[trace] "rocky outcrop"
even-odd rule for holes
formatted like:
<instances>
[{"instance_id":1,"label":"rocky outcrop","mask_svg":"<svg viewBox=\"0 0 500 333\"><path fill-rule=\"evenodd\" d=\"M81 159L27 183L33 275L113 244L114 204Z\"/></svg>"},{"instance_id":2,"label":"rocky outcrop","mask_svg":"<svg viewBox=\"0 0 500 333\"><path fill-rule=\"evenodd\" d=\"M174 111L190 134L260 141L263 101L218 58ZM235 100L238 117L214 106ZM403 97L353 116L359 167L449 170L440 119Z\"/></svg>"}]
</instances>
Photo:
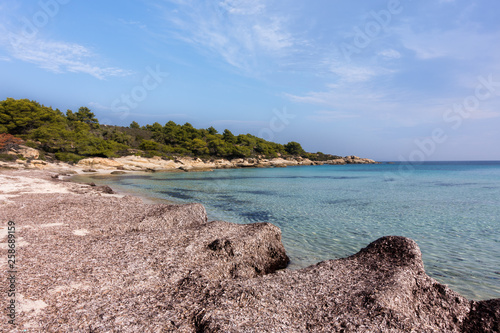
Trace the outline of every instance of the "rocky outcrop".
<instances>
[{"instance_id":1,"label":"rocky outcrop","mask_svg":"<svg viewBox=\"0 0 500 333\"><path fill-rule=\"evenodd\" d=\"M500 300L472 302L426 275L419 248L415 242L403 237L389 236L377 240L353 256L344 259L325 261L298 271L282 270L289 262L281 242L280 229L268 223L241 225L219 221L208 221L204 207L198 204L180 205L148 205L135 198L100 197L101 193L89 193L94 187L88 187L82 195L60 194L25 194L2 206L0 221L16 220L16 230L22 238L21 259L19 263L20 298L43 305L38 311L20 312L17 319L18 328L37 331L210 332L497 332L500 319ZM7 320L0 322L0 331L8 331ZM0 243L0 255L5 256L6 247Z\"/></svg>"},{"instance_id":2,"label":"rocky outcrop","mask_svg":"<svg viewBox=\"0 0 500 333\"><path fill-rule=\"evenodd\" d=\"M80 161L77 166L83 168L110 170L145 171L171 171L177 169L183 171L210 171L214 169L239 168L250 168L281 167L303 165L334 164L359 164L376 163L375 161L354 156L323 162L315 162L302 157L286 158L277 157L272 159L258 158L244 158L229 160L221 159L213 160L204 160L197 158L184 157L171 160L163 159L159 157L147 158L136 156L128 156L114 159L92 158L87 158Z\"/></svg>"},{"instance_id":3,"label":"rocky outcrop","mask_svg":"<svg viewBox=\"0 0 500 333\"><path fill-rule=\"evenodd\" d=\"M326 161L321 163L324 164L337 165L354 164L379 164L379 162L377 162L371 159L356 157L358 156L351 155L353 156L348 156L341 158Z\"/></svg>"},{"instance_id":4,"label":"rocky outcrop","mask_svg":"<svg viewBox=\"0 0 500 333\"><path fill-rule=\"evenodd\" d=\"M46 170L50 169L71 168L86 172L90 170L103 170L112 171L116 170L125 171L209 171L216 169L239 168L253 168L282 167L303 165L344 164L371 164L378 163L373 160L352 156L326 161L312 161L306 158L296 157L266 159L262 157L234 159L233 160L219 159L203 160L199 158L183 157L179 157L172 160L158 157L147 158L133 155L117 158L107 158L95 157L82 159L75 166L71 166L66 163L59 162L53 163L38 159L40 155L38 150L22 146L18 150L9 152L9 154L23 157L23 159L19 159L13 163L0 162L0 167L41 169Z\"/></svg>"},{"instance_id":5,"label":"rocky outcrop","mask_svg":"<svg viewBox=\"0 0 500 333\"><path fill-rule=\"evenodd\" d=\"M344 259L327 261L295 272L287 271L261 278L236 283L212 284L208 287L194 283L194 290L211 290L204 295L218 295L214 297L200 297L196 298L198 305L192 309L197 327L207 332L215 331L236 332L248 331L315 332L497 332L500 318L500 300L471 302L425 274L419 248L412 240L401 237L384 237L374 242L355 255Z\"/></svg>"},{"instance_id":6,"label":"rocky outcrop","mask_svg":"<svg viewBox=\"0 0 500 333\"><path fill-rule=\"evenodd\" d=\"M22 145L19 145L18 147L8 152L8 154L19 155L26 159L30 159L37 160L40 156L40 152L37 150L33 148Z\"/></svg>"}]
</instances>

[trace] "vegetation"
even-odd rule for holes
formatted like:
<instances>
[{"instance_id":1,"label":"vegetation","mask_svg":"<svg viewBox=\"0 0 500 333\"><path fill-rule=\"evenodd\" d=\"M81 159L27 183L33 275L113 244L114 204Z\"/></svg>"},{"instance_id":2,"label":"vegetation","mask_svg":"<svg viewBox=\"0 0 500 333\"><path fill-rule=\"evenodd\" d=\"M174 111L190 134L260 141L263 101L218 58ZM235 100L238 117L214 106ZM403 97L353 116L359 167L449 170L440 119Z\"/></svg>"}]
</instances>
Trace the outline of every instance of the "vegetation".
<instances>
[{"instance_id":1,"label":"vegetation","mask_svg":"<svg viewBox=\"0 0 500 333\"><path fill-rule=\"evenodd\" d=\"M325 160L337 157L321 153L306 153L298 142L290 142L284 145L268 141L249 134L235 135L226 128L221 135L213 126L206 129L196 129L189 123L181 125L169 120L164 126L156 122L151 125L141 126L134 121L127 127L100 125L95 115L86 107L81 107L76 113L68 109L65 114L60 111L26 99L18 100L10 98L0 102L0 150L10 145L15 145L24 140L26 145L41 150L44 156L52 156L59 160L75 163L85 157L116 157L134 154L148 157L157 156L168 158L175 156L190 156L204 158L240 158L260 156L270 158L281 156L301 156L316 160Z\"/></svg>"}]
</instances>

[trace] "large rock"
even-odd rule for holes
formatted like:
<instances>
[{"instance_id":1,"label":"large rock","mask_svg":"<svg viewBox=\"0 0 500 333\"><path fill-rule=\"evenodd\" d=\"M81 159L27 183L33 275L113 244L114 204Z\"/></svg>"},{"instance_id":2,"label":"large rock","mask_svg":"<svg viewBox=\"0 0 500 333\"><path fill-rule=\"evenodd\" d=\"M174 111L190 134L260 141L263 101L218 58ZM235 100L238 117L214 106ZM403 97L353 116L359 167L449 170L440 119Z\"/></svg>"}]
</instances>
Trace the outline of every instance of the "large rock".
<instances>
[{"instance_id":1,"label":"large rock","mask_svg":"<svg viewBox=\"0 0 500 333\"><path fill-rule=\"evenodd\" d=\"M120 163L112 159L95 157L97 158L87 158L83 159L78 162L77 166L85 168L100 169L115 169L123 167L124 166Z\"/></svg>"},{"instance_id":2,"label":"large rock","mask_svg":"<svg viewBox=\"0 0 500 333\"><path fill-rule=\"evenodd\" d=\"M31 194L12 199L13 203L2 205L0 221L16 220L16 230L22 238L19 266L19 298L43 306L35 311L20 311L16 320L19 330L50 331L194 332L497 332L500 319L500 299L473 303L426 275L418 246L410 239L392 236L379 239L351 257L323 262L298 271L282 270L288 262L281 240L280 229L268 223L241 225L218 221L208 221L204 207L198 204L178 205L148 205L135 198L100 197L96 194L88 193L83 195L57 194ZM0 331L9 331L5 320L0 322ZM6 255L5 249L1 243L0 255Z\"/></svg>"},{"instance_id":3,"label":"large rock","mask_svg":"<svg viewBox=\"0 0 500 333\"><path fill-rule=\"evenodd\" d=\"M20 145L19 148L16 149L16 153L22 155L24 158L29 159L38 159L40 156L40 152L36 149L29 147Z\"/></svg>"},{"instance_id":4,"label":"large rock","mask_svg":"<svg viewBox=\"0 0 500 333\"><path fill-rule=\"evenodd\" d=\"M326 261L298 271L289 271L236 283L211 284L208 288L195 283L195 288L204 288L205 294L191 293L198 304L194 309L194 323L197 328L207 332L216 331L233 332L252 331L309 332L489 332L498 332L500 300L473 303L425 274L420 251L414 241L401 237L384 237L374 242L357 254L345 259Z\"/></svg>"}]
</instances>

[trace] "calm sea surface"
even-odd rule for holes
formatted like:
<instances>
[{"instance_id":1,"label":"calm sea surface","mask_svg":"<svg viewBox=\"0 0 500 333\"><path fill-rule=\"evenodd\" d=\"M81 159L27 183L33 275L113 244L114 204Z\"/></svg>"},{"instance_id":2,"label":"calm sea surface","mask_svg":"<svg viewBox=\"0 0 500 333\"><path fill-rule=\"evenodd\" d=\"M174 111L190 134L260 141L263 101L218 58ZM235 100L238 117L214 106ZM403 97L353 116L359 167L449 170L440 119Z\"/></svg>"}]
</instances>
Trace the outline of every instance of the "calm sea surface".
<instances>
[{"instance_id":1,"label":"calm sea surface","mask_svg":"<svg viewBox=\"0 0 500 333\"><path fill-rule=\"evenodd\" d=\"M204 204L211 220L222 220L239 223L270 222L281 228L285 247L291 260L290 269L301 268L323 260L345 257L355 253L381 236L390 235L406 236L416 241L420 247L427 273L470 299L500 298L500 162L428 162L418 165L383 164L379 165L311 166L281 168L217 170L213 172L191 173L161 173L121 176L93 177L91 181L108 184L115 189L152 198L160 198L182 203L197 202Z\"/></svg>"}]
</instances>

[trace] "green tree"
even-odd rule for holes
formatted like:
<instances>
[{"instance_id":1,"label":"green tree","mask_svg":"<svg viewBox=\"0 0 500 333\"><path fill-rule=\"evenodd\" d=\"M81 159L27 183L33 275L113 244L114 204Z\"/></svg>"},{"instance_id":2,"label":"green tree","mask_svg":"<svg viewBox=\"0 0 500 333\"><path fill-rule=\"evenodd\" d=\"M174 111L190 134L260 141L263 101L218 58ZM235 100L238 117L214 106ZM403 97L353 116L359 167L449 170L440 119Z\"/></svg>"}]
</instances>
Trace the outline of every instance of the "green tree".
<instances>
[{"instance_id":1,"label":"green tree","mask_svg":"<svg viewBox=\"0 0 500 333\"><path fill-rule=\"evenodd\" d=\"M42 106L38 102L25 99L16 100L12 98L8 98L5 100L0 102L0 133L8 133L21 136L23 138L33 130L47 123L65 123L65 118L63 114L49 107Z\"/></svg>"},{"instance_id":2,"label":"green tree","mask_svg":"<svg viewBox=\"0 0 500 333\"><path fill-rule=\"evenodd\" d=\"M136 121L132 121L132 122L129 127L132 129L140 129L140 126Z\"/></svg>"},{"instance_id":3,"label":"green tree","mask_svg":"<svg viewBox=\"0 0 500 333\"><path fill-rule=\"evenodd\" d=\"M285 147L285 151L290 155L297 155L301 156L301 155L305 154L305 152L299 143L293 141L288 143L283 147Z\"/></svg>"},{"instance_id":4,"label":"green tree","mask_svg":"<svg viewBox=\"0 0 500 333\"><path fill-rule=\"evenodd\" d=\"M218 134L218 131L212 126L207 129L207 130L209 134L213 135Z\"/></svg>"},{"instance_id":5,"label":"green tree","mask_svg":"<svg viewBox=\"0 0 500 333\"><path fill-rule=\"evenodd\" d=\"M87 124L93 128L97 128L99 124L99 122L94 113L92 113L90 109L86 107L80 107L78 111L74 114L69 110L68 111L67 116L68 120L73 121L80 121Z\"/></svg>"},{"instance_id":6,"label":"green tree","mask_svg":"<svg viewBox=\"0 0 500 333\"><path fill-rule=\"evenodd\" d=\"M222 136L223 136L223 140L228 143L232 143L232 144L236 143L236 138L232 132L230 130L226 129L225 129Z\"/></svg>"}]
</instances>

